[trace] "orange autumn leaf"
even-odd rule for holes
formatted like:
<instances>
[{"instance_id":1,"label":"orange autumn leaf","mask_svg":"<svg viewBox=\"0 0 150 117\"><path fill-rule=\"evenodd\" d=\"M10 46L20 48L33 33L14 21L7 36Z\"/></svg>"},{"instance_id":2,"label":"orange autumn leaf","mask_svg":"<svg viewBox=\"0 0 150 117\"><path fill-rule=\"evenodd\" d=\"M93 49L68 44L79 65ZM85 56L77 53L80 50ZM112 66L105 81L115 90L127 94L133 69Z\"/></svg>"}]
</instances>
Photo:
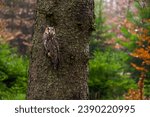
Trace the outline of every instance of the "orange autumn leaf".
<instances>
[{"instance_id":1,"label":"orange autumn leaf","mask_svg":"<svg viewBox=\"0 0 150 117\"><path fill-rule=\"evenodd\" d=\"M137 70L140 71L148 72L147 71L144 67L140 67L133 63L130 64Z\"/></svg>"}]
</instances>

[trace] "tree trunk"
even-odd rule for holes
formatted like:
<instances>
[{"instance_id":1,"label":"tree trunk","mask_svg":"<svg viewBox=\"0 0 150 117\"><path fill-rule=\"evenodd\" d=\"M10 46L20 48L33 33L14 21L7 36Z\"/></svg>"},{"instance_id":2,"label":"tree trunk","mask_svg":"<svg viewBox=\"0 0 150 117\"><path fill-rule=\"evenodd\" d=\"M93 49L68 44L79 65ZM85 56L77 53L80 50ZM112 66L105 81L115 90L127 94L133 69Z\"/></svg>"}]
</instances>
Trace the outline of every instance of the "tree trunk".
<instances>
[{"instance_id":1,"label":"tree trunk","mask_svg":"<svg viewBox=\"0 0 150 117\"><path fill-rule=\"evenodd\" d=\"M93 0L38 0L37 3L36 16L36 20L34 30L34 34L32 42L33 46L32 47L30 61L28 88L27 99L88 99L88 87L87 83L88 73L88 66L87 66L89 55L89 37L91 32L93 28L93 21L94 17L93 4L94 4ZM42 36L45 29L47 25L55 27L56 31L56 35L58 39L60 51L60 60L58 69L54 70L51 65L50 59L45 54L43 45Z\"/></svg>"}]
</instances>

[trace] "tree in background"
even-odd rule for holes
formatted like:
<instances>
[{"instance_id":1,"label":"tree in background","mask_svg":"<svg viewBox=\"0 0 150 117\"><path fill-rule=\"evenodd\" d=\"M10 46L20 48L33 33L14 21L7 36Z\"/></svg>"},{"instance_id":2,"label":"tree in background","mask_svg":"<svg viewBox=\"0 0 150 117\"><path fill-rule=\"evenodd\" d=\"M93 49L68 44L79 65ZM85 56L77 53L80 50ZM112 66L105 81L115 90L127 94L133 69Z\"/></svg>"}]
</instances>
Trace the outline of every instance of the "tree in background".
<instances>
[{"instance_id":1,"label":"tree in background","mask_svg":"<svg viewBox=\"0 0 150 117\"><path fill-rule=\"evenodd\" d=\"M16 54L16 49L12 48L5 43L0 42L0 99L19 99L25 99L26 94L27 80L27 73L28 61L26 57L23 57Z\"/></svg>"},{"instance_id":2,"label":"tree in background","mask_svg":"<svg viewBox=\"0 0 150 117\"><path fill-rule=\"evenodd\" d=\"M109 25L105 23L111 19L105 20L104 13L104 8L105 8L103 0L95 0L95 17L96 15L95 22L95 30L92 35L91 39L90 48L91 58L89 62L90 73L88 82L90 94L89 97L91 99L123 99L123 95L131 88L135 88L135 82L133 79L129 78L130 74L126 71L125 71L127 66L126 63L128 59L128 54L120 49L116 49L111 45L113 45L112 38L117 38L114 33L107 25ZM109 24L113 25L114 21ZM116 30L115 26L114 28L113 26L113 30ZM109 45L108 42L111 42Z\"/></svg>"},{"instance_id":3,"label":"tree in background","mask_svg":"<svg viewBox=\"0 0 150 117\"><path fill-rule=\"evenodd\" d=\"M108 49L104 52L100 51L96 51L95 50L93 59L91 59L89 63L90 67L89 81L90 99L123 99L123 95L131 88L136 88L135 82L134 80L130 78L130 74L129 74L125 71L126 65L127 64L125 64L128 58L128 55L125 53L121 51L117 51L111 48L109 49Z\"/></svg>"},{"instance_id":4,"label":"tree in background","mask_svg":"<svg viewBox=\"0 0 150 117\"><path fill-rule=\"evenodd\" d=\"M37 0L1 0L0 3L0 26L2 22L2 27L0 27L1 31L0 29L0 34L3 38L2 39L9 42L11 46L18 48L18 52L23 55L26 55L29 51L30 47L30 41L32 37L33 29L34 14L35 2Z\"/></svg>"},{"instance_id":5,"label":"tree in background","mask_svg":"<svg viewBox=\"0 0 150 117\"><path fill-rule=\"evenodd\" d=\"M126 99L144 99L149 98L148 88L150 85L149 83L150 79L149 80L150 74L149 68L150 66L150 34L149 36L150 30L150 9L150 5L148 1L137 1L136 3L139 12L139 16L138 17L136 16L130 17L132 23L127 23L131 25L128 25L127 27L130 33L127 33L133 38L130 38L132 42L132 45L135 45L133 46L128 46L133 48L132 49L130 48L132 50L130 54L132 58L131 66L137 70L133 73L137 73L136 75L134 74L134 76L139 77L138 81L138 89L136 90L130 89L127 96L126 95ZM144 85L144 82L146 82L146 85Z\"/></svg>"},{"instance_id":6,"label":"tree in background","mask_svg":"<svg viewBox=\"0 0 150 117\"><path fill-rule=\"evenodd\" d=\"M93 31L90 42L90 51L91 55L96 49L103 50L103 52L106 48L107 44L105 43L106 41L107 40L112 37L112 33L109 32L108 34L108 32L110 28L107 24L106 26L106 19L104 15L104 1L102 0L95 0L95 31Z\"/></svg>"},{"instance_id":7,"label":"tree in background","mask_svg":"<svg viewBox=\"0 0 150 117\"><path fill-rule=\"evenodd\" d=\"M93 28L93 14L94 16L93 9L93 0L88 0L80 1L74 0L70 1L66 0L61 1L53 0L45 0L41 1L37 1L36 16L36 20L34 34L32 42L33 43L30 60L29 78L27 99L87 99L88 91L87 79L88 77L88 70L87 66L89 51L89 36ZM44 30L47 25L55 27L59 45L60 51L60 57L59 68L56 70L52 69L49 58L45 55L43 46L42 37Z\"/></svg>"}]
</instances>

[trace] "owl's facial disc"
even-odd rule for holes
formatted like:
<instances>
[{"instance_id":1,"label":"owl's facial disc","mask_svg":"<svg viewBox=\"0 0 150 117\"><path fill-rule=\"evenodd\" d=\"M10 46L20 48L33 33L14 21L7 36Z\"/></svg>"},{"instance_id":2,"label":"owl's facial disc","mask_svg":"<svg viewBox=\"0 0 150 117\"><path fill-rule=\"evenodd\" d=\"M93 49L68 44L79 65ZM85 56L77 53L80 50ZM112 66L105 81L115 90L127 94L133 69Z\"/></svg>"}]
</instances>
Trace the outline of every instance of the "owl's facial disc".
<instances>
[{"instance_id":1,"label":"owl's facial disc","mask_svg":"<svg viewBox=\"0 0 150 117\"><path fill-rule=\"evenodd\" d=\"M55 31L54 27L48 27L48 30L49 34L55 35Z\"/></svg>"}]
</instances>

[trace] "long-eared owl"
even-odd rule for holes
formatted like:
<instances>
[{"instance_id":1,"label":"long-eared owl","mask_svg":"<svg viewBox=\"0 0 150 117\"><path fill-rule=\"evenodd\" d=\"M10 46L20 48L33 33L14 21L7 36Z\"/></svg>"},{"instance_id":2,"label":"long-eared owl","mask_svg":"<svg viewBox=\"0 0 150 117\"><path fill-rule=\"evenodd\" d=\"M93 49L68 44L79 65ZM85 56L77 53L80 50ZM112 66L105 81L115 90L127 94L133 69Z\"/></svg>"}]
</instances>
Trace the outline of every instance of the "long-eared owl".
<instances>
[{"instance_id":1,"label":"long-eared owl","mask_svg":"<svg viewBox=\"0 0 150 117\"><path fill-rule=\"evenodd\" d=\"M57 69L58 68L59 60L59 46L56 36L55 28L53 27L46 27L46 28L43 35L43 42L46 54L50 59L54 69Z\"/></svg>"}]
</instances>

